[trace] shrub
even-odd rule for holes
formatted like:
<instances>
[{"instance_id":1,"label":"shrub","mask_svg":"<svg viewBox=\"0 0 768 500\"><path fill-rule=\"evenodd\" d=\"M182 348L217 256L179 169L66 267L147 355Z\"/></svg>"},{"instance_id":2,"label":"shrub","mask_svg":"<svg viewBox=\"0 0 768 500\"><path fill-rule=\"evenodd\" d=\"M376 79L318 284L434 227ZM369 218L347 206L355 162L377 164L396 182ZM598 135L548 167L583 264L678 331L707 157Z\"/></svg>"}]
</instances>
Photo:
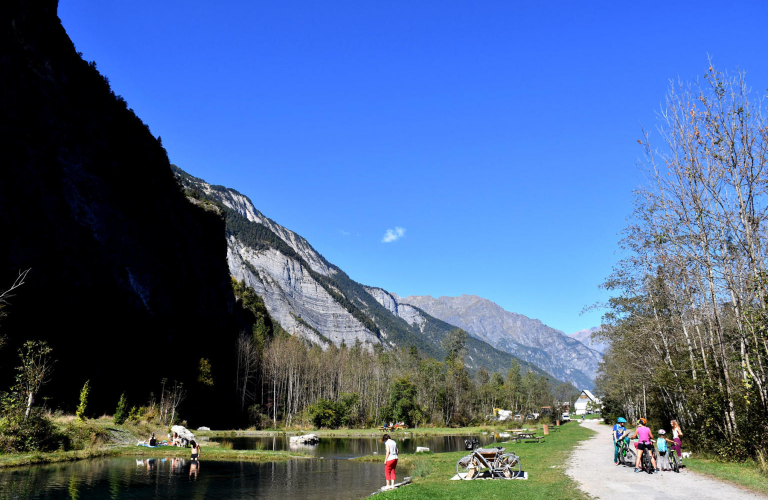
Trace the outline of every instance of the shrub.
<instances>
[{"instance_id":1,"label":"shrub","mask_svg":"<svg viewBox=\"0 0 768 500\"><path fill-rule=\"evenodd\" d=\"M60 448L66 448L68 444L67 438L59 432L51 421L38 409L33 409L25 422L24 417L24 411L17 411L5 412L0 421L0 453L5 453L39 451L53 451Z\"/></svg>"},{"instance_id":2,"label":"shrub","mask_svg":"<svg viewBox=\"0 0 768 500\"><path fill-rule=\"evenodd\" d=\"M138 422L140 419L140 415L139 410L134 405L130 410L128 415L128 419L134 422Z\"/></svg>"},{"instance_id":3,"label":"shrub","mask_svg":"<svg viewBox=\"0 0 768 500\"><path fill-rule=\"evenodd\" d=\"M319 399L317 402L309 407L310 418L314 425L317 427L335 428L339 426L344 409L344 405L342 403L338 403L325 399Z\"/></svg>"},{"instance_id":4,"label":"shrub","mask_svg":"<svg viewBox=\"0 0 768 500\"><path fill-rule=\"evenodd\" d=\"M120 398L114 416L114 421L116 425L121 425L125 422L128 417L127 406L127 401L124 392Z\"/></svg>"}]
</instances>

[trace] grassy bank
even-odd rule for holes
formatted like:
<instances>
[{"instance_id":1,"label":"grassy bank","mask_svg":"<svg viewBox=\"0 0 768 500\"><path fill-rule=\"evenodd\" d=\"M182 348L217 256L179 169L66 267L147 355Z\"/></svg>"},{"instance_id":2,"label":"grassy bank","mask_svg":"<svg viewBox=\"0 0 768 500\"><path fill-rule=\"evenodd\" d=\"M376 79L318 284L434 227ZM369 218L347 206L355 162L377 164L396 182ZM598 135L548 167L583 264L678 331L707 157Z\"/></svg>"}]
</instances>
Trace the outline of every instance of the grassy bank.
<instances>
[{"instance_id":1,"label":"grassy bank","mask_svg":"<svg viewBox=\"0 0 768 500\"><path fill-rule=\"evenodd\" d=\"M579 441L586 439L593 434L591 430L575 424L563 425L559 432L550 434L543 443L502 443L508 452L513 451L520 456L523 469L529 473L529 480L514 480L454 481L448 480L456 474L456 463L466 452L458 452L422 455L401 455L402 462L409 470L413 480L412 485L381 494L376 498L409 499L453 499L480 498L484 500L513 498L518 499L585 499L589 497L579 490L575 482L565 474L565 463L570 452ZM383 462L383 457L378 455L356 459L361 461Z\"/></svg>"},{"instance_id":2,"label":"grassy bank","mask_svg":"<svg viewBox=\"0 0 768 500\"><path fill-rule=\"evenodd\" d=\"M764 494L768 494L768 476L762 473L759 464L753 461L749 461L742 463L727 463L719 462L713 459L703 458L690 458L684 460L686 467L695 472L701 474Z\"/></svg>"},{"instance_id":3,"label":"grassy bank","mask_svg":"<svg viewBox=\"0 0 768 500\"><path fill-rule=\"evenodd\" d=\"M82 450L4 454L0 454L0 469L12 467L63 462L102 457L132 456L173 457L189 458L191 452L190 448L168 447L149 448L132 445L123 445L121 446L109 446ZM202 442L201 460L230 461L279 461L300 458L309 458L302 453L283 451L243 450L225 449L213 446L207 446Z\"/></svg>"},{"instance_id":4,"label":"grassy bank","mask_svg":"<svg viewBox=\"0 0 768 500\"><path fill-rule=\"evenodd\" d=\"M189 457L191 448L171 447L149 448L135 445L138 441L147 439L153 431L160 442L167 437L168 427L146 422L128 421L122 425L116 425L111 417L103 417L79 422L74 416L59 416L49 416L58 432L67 437L70 449L45 452L28 452L0 454L0 469L11 467L72 461L92 458L118 456L144 456ZM201 455L206 460L239 461L277 461L295 458L306 458L305 454L298 452L254 450L232 450L213 442L201 442Z\"/></svg>"}]
</instances>

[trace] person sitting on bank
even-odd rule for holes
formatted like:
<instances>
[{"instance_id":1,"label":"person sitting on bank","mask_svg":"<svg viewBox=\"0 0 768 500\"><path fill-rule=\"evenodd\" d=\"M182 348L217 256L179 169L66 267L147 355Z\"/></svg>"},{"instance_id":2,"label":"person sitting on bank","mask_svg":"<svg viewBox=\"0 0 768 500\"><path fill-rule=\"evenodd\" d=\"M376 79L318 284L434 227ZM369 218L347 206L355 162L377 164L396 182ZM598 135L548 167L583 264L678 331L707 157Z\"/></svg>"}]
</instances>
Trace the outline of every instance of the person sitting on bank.
<instances>
[{"instance_id":1,"label":"person sitting on bank","mask_svg":"<svg viewBox=\"0 0 768 500\"><path fill-rule=\"evenodd\" d=\"M155 433L152 433L150 438L149 441L149 445L150 447L154 447L157 445L157 441L155 437Z\"/></svg>"}]
</instances>

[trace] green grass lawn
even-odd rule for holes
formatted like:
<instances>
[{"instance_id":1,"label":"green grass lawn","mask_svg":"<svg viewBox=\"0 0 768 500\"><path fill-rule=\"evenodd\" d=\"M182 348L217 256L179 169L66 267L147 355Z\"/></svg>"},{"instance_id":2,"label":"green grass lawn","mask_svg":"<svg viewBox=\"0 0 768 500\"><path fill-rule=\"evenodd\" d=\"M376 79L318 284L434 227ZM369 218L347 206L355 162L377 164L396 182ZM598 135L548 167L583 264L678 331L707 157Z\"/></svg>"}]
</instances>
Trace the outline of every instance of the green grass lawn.
<instances>
[{"instance_id":1,"label":"green grass lawn","mask_svg":"<svg viewBox=\"0 0 768 500\"><path fill-rule=\"evenodd\" d=\"M691 458L683 460L686 467L695 472L707 475L716 479L732 483L764 494L768 494L768 476L762 473L758 464L753 461L749 461L742 463L727 463L705 458Z\"/></svg>"},{"instance_id":2,"label":"green grass lawn","mask_svg":"<svg viewBox=\"0 0 768 500\"><path fill-rule=\"evenodd\" d=\"M501 443L507 452L513 451L520 456L523 470L528 472L529 480L498 480L454 481L448 480L456 474L456 461L467 453L459 452L419 455L402 455L400 460L412 478L413 484L376 496L383 499L461 499L476 498L481 500L504 499L588 499L587 495L579 490L575 482L565 474L565 463L570 452L578 442L591 436L593 431L575 424L568 424L561 427L559 432L550 434L542 443ZM357 459L368 461L383 462L382 455ZM402 472L398 477L398 483L403 477Z\"/></svg>"}]
</instances>

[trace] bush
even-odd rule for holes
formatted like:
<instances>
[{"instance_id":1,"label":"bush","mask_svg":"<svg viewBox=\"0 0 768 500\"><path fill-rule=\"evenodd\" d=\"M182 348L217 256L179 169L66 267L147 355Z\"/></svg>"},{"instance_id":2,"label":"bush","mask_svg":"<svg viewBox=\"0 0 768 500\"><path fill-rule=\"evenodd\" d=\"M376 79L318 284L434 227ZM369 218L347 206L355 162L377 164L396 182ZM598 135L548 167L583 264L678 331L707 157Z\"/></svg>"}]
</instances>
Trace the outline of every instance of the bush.
<instances>
[{"instance_id":1,"label":"bush","mask_svg":"<svg viewBox=\"0 0 768 500\"><path fill-rule=\"evenodd\" d=\"M122 425L128 417L127 406L127 401L124 392L120 398L114 416L114 423L118 425Z\"/></svg>"},{"instance_id":2,"label":"bush","mask_svg":"<svg viewBox=\"0 0 768 500\"><path fill-rule=\"evenodd\" d=\"M317 402L309 407L310 418L315 427L337 428L340 425L342 416L344 411L344 406L342 403L338 403L325 399L319 399Z\"/></svg>"},{"instance_id":3,"label":"bush","mask_svg":"<svg viewBox=\"0 0 768 500\"><path fill-rule=\"evenodd\" d=\"M6 412L0 420L0 453L5 453L39 451L51 451L68 447L68 439L60 433L51 421L38 409L33 409L25 422L24 419L24 411L18 411Z\"/></svg>"}]
</instances>

